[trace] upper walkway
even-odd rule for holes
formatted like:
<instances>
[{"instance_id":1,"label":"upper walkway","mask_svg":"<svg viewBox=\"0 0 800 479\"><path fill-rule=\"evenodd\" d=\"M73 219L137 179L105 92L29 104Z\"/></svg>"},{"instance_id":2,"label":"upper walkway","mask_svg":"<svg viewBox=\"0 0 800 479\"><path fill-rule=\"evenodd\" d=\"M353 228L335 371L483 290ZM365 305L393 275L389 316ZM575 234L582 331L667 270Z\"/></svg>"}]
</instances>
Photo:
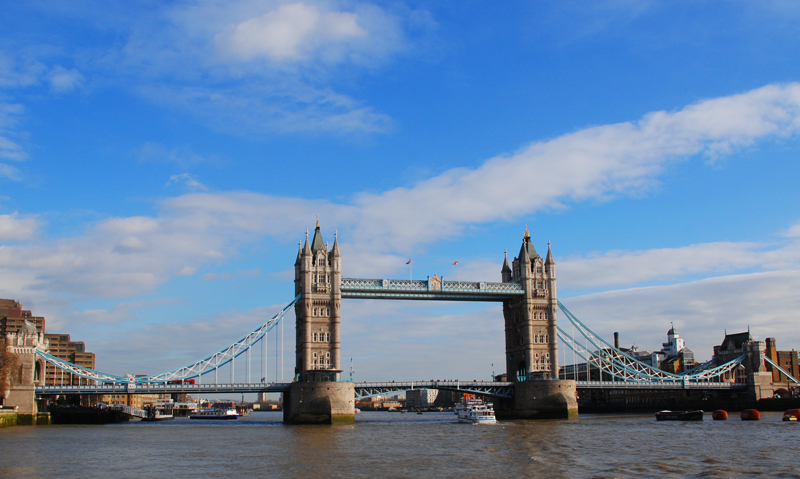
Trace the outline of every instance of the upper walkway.
<instances>
[{"instance_id":1,"label":"upper walkway","mask_svg":"<svg viewBox=\"0 0 800 479\"><path fill-rule=\"evenodd\" d=\"M436 278L425 280L371 279L348 278L341 278L341 298L429 300L474 301L503 301L525 294L521 283L466 282L458 281L446 281Z\"/></svg>"}]
</instances>

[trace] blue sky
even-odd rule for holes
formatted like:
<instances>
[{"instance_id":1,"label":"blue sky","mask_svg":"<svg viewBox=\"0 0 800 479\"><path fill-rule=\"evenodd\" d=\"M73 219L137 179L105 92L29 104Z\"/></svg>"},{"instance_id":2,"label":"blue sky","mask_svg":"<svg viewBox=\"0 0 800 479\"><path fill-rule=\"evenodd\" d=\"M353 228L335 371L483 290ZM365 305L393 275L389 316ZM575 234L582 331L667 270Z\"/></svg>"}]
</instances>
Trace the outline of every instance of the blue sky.
<instances>
[{"instance_id":1,"label":"blue sky","mask_svg":"<svg viewBox=\"0 0 800 479\"><path fill-rule=\"evenodd\" d=\"M799 348L797 288L800 284L800 200L797 187L800 120L800 8L792 2L652 2L648 1L552 2L455 2L245 1L234 2L28 2L5 5L0 28L0 296L14 298L48 320L49 332L69 332L98 355L98 368L117 373L152 373L188 362L247 332L292 298L295 248L318 214L327 241L338 229L346 277L408 277L407 258L413 258L414 275L497 281L504 249L517 253L526 224L540 253L551 240L558 270L559 297L594 330L607 337L619 330L623 344L658 350L672 321L700 360L708 357L725 332L750 328L758 339L776 335L780 349ZM502 317L498 305L350 301L343 306L343 355L354 358L358 380L486 377L503 358ZM293 349L291 327L285 335L288 352Z\"/></svg>"}]
</instances>

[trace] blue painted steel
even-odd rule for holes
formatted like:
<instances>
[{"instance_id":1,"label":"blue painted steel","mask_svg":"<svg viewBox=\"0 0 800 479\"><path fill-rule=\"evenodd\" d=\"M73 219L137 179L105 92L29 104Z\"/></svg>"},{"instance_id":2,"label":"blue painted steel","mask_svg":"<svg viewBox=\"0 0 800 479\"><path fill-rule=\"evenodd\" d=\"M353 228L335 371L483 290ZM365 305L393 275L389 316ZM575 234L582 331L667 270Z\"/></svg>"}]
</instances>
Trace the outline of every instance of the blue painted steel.
<instances>
[{"instance_id":1,"label":"blue painted steel","mask_svg":"<svg viewBox=\"0 0 800 479\"><path fill-rule=\"evenodd\" d=\"M108 384L90 385L36 386L36 394L41 395L86 394L121 394L125 393L148 394L183 394L246 393L269 392L288 392L292 383L220 384L162 384Z\"/></svg>"},{"instance_id":2,"label":"blue painted steel","mask_svg":"<svg viewBox=\"0 0 800 479\"><path fill-rule=\"evenodd\" d=\"M677 383L685 386L690 383L702 383L707 384L712 378L716 378L719 383L722 376L740 365L747 355L745 355L714 368L698 371L698 368L681 374L670 373L653 367L639 361L613 346L591 330L575 316L559 301L558 305L567 318L578 331L592 346L593 350L581 344L564 331L561 327L557 326L559 338L587 363L613 376L629 382L642 382Z\"/></svg>"},{"instance_id":3,"label":"blue painted steel","mask_svg":"<svg viewBox=\"0 0 800 479\"><path fill-rule=\"evenodd\" d=\"M790 380L796 384L800 384L800 381L799 381L786 371L783 369L777 364L765 356L765 361L769 364L777 369L783 374Z\"/></svg>"},{"instance_id":4,"label":"blue painted steel","mask_svg":"<svg viewBox=\"0 0 800 479\"><path fill-rule=\"evenodd\" d=\"M216 369L228 363L249 349L277 324L295 303L301 298L298 294L294 299L268 320L257 328L224 348L195 362L185 366L153 375L135 377L113 375L82 367L37 350L36 353L47 362L64 371L91 381L108 384L112 383L125 384L129 386L144 383L163 383L168 381L195 378L206 372Z\"/></svg>"},{"instance_id":5,"label":"blue painted steel","mask_svg":"<svg viewBox=\"0 0 800 479\"><path fill-rule=\"evenodd\" d=\"M377 279L342 278L341 289L342 298L430 300L469 301L505 301L525 294L521 283L501 283L417 280Z\"/></svg>"},{"instance_id":6,"label":"blue painted steel","mask_svg":"<svg viewBox=\"0 0 800 479\"><path fill-rule=\"evenodd\" d=\"M514 382L456 381L393 381L391 382L360 382L354 383L356 398L361 398L383 394L390 392L420 389L431 389L455 391L489 397L506 398L513 398Z\"/></svg>"}]
</instances>

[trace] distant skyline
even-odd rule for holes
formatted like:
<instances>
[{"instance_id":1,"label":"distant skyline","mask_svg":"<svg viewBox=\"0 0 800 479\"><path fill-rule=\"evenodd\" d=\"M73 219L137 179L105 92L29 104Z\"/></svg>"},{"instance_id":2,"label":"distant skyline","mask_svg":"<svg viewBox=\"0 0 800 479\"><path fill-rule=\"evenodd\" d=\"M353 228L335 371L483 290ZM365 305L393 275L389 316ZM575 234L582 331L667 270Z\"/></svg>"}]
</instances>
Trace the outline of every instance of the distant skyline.
<instances>
[{"instance_id":1,"label":"distant skyline","mask_svg":"<svg viewBox=\"0 0 800 479\"><path fill-rule=\"evenodd\" d=\"M481 2L241 1L226 2L28 2L4 5L0 34L0 297L16 299L47 320L48 332L67 332L97 354L97 368L120 375L154 373L190 362L245 334L292 299L296 247L318 218L326 242L338 231L346 277L408 278L413 258L413 276L499 282L504 249L514 259L527 224L536 250L543 255L550 240L557 265L558 299L605 339L620 331L622 345L659 350L672 321L698 360L708 359L725 333L750 330L757 339L776 336L778 349L800 349L800 298L800 138L800 5L787 1L663 2L629 0L485 3ZM353 356L357 380L487 377L503 365L503 320L499 304L345 300L342 315L343 365ZM285 323L285 378L292 377L294 316Z\"/></svg>"}]
</instances>

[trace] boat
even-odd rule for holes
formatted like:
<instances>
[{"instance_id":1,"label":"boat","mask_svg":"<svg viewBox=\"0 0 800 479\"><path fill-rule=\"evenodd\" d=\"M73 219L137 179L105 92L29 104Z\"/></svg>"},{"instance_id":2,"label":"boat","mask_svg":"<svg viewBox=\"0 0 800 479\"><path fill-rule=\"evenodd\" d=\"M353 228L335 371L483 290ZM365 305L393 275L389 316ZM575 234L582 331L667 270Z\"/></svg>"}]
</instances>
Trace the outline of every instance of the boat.
<instances>
[{"instance_id":1,"label":"boat","mask_svg":"<svg viewBox=\"0 0 800 479\"><path fill-rule=\"evenodd\" d=\"M659 421L702 421L704 411L700 410L680 411L663 410L655 413L656 419Z\"/></svg>"},{"instance_id":2,"label":"boat","mask_svg":"<svg viewBox=\"0 0 800 479\"><path fill-rule=\"evenodd\" d=\"M458 421L462 423L481 424L494 424L497 422L492 404L477 404L470 406L469 410L458 412Z\"/></svg>"},{"instance_id":3,"label":"boat","mask_svg":"<svg viewBox=\"0 0 800 479\"><path fill-rule=\"evenodd\" d=\"M227 420L236 419L240 416L235 408L229 408L227 409L210 409L200 410L195 413L190 415L190 419L222 420Z\"/></svg>"},{"instance_id":4,"label":"boat","mask_svg":"<svg viewBox=\"0 0 800 479\"><path fill-rule=\"evenodd\" d=\"M800 420L800 409L790 409L785 411L783 416L782 419L784 421L798 421L799 418Z\"/></svg>"},{"instance_id":5,"label":"boat","mask_svg":"<svg viewBox=\"0 0 800 479\"><path fill-rule=\"evenodd\" d=\"M454 406L454 414L459 415L459 414L468 412L473 406L479 405L483 405L483 401L480 399L468 399L463 402L458 404Z\"/></svg>"}]
</instances>

